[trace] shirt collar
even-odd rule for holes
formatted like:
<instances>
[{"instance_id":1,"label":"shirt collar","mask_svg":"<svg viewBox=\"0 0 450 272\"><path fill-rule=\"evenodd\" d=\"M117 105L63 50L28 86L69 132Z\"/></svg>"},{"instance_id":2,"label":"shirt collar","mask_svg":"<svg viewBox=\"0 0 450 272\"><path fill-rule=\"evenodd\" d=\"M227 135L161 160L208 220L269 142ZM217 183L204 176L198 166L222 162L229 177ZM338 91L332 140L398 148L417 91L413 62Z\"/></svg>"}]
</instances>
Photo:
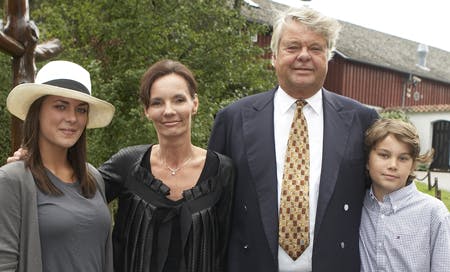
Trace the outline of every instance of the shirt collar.
<instances>
[{"instance_id":1,"label":"shirt collar","mask_svg":"<svg viewBox=\"0 0 450 272\"><path fill-rule=\"evenodd\" d=\"M375 206L386 206L390 212L394 213L398 210L407 205L408 201L407 201L417 190L416 186L414 182L402 188L384 196L383 202L380 202L376 199L371 186L368 192L368 203L366 202L372 209Z\"/></svg>"},{"instance_id":2,"label":"shirt collar","mask_svg":"<svg viewBox=\"0 0 450 272\"><path fill-rule=\"evenodd\" d=\"M289 95L279 86L276 92L277 100L278 101L279 109L284 113L286 113L289 109L297 100ZM322 105L322 89L320 89L312 96L306 99L304 100L306 100L308 104L315 113L319 114L321 113L323 108Z\"/></svg>"}]
</instances>

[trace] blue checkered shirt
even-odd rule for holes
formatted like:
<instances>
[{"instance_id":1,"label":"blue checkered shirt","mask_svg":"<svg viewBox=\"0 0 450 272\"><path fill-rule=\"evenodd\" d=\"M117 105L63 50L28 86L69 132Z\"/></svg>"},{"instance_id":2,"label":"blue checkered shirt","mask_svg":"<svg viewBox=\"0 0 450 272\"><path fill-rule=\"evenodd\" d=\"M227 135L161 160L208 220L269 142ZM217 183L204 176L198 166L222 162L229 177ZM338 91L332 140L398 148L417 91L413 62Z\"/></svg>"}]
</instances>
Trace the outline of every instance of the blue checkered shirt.
<instances>
[{"instance_id":1,"label":"blue checkered shirt","mask_svg":"<svg viewBox=\"0 0 450 272\"><path fill-rule=\"evenodd\" d=\"M378 202L370 188L367 192L364 201L360 231L360 241L361 271L386 271L395 272L399 271L418 272L450 272L450 213L441 201L418 191L415 184L411 184L385 196L383 202Z\"/></svg>"}]
</instances>

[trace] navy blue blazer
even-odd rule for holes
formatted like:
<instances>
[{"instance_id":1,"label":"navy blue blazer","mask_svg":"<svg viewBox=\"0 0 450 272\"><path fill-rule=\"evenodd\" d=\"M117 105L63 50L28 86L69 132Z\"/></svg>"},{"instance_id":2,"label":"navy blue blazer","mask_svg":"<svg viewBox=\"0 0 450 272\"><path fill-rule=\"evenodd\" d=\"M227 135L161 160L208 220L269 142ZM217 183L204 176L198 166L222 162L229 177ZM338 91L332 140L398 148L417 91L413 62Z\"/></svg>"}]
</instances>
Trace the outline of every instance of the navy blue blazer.
<instances>
[{"instance_id":1,"label":"navy blue blazer","mask_svg":"<svg viewBox=\"0 0 450 272\"><path fill-rule=\"evenodd\" d=\"M209 148L232 158L236 167L235 193L228 252L228 271L233 272L274 272L278 271L278 213L277 184L273 118L275 89L269 91L246 97L228 106L217 113L209 142ZM364 132L378 117L377 112L352 99L322 89L323 95L324 122L323 157L316 220L312 261L313 271L360 271L358 240L361 212L366 182L365 173Z\"/></svg>"}]
</instances>

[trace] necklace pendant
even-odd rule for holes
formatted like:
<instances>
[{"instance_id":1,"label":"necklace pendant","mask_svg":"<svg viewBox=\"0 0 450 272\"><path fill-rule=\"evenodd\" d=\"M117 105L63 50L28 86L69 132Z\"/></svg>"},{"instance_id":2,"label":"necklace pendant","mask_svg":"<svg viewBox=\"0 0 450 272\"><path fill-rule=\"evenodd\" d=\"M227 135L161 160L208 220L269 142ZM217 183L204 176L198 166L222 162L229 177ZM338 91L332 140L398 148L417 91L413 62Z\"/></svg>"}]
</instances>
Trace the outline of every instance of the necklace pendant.
<instances>
[{"instance_id":1,"label":"necklace pendant","mask_svg":"<svg viewBox=\"0 0 450 272\"><path fill-rule=\"evenodd\" d=\"M165 158L162 158L162 161L165 167L168 169L171 176L175 176L178 171L182 169L182 168L188 164L188 163L192 158L192 154L191 154L188 159L185 160L180 166L176 168L172 168L167 165ZM161 155L160 156L161 158Z\"/></svg>"}]
</instances>

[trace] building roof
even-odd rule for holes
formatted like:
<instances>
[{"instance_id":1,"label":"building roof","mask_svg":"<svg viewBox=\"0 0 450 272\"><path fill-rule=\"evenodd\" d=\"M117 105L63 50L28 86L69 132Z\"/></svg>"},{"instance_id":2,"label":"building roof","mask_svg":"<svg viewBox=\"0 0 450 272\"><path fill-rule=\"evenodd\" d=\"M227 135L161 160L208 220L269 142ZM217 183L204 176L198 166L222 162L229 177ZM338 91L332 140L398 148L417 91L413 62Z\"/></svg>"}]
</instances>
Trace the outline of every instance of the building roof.
<instances>
[{"instance_id":1,"label":"building roof","mask_svg":"<svg viewBox=\"0 0 450 272\"><path fill-rule=\"evenodd\" d=\"M403 107L391 107L383 109L382 112L397 111L402 111L412 113L419 113L440 112L450 112L450 105L446 104L440 104L436 105L422 105Z\"/></svg>"},{"instance_id":2,"label":"building roof","mask_svg":"<svg viewBox=\"0 0 450 272\"><path fill-rule=\"evenodd\" d=\"M395 36L370 29L340 20L342 28L336 47L337 54L348 60L365 63L409 74L416 75L420 77L442 82L448 84L450 83L450 52L433 47L428 46L429 51L426 60L426 66L429 71L423 69L416 65L418 63L417 50L420 43ZM254 21L271 25L276 11L288 8L289 7L269 0L251 0L260 6L246 5L242 13L248 18Z\"/></svg>"},{"instance_id":3,"label":"building roof","mask_svg":"<svg viewBox=\"0 0 450 272\"><path fill-rule=\"evenodd\" d=\"M426 65L429 69L429 72L417 66L418 60L417 51L419 43L377 31L365 28L348 22L340 21L342 24L342 28L339 39L336 46L338 54L345 58L378 66L406 73L410 73L420 77L427 78L446 83L450 83L450 52L429 46L429 50L426 61Z\"/></svg>"}]
</instances>

